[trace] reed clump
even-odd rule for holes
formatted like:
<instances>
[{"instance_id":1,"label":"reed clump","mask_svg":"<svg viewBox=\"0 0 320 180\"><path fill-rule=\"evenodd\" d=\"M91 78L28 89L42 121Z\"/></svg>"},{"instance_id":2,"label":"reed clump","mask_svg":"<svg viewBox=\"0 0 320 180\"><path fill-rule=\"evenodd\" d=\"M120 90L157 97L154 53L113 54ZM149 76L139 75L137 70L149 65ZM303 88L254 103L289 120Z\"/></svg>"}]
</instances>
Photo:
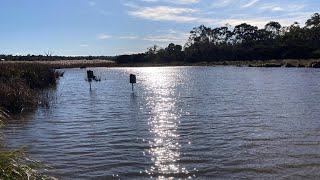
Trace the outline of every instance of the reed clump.
<instances>
[{"instance_id":1,"label":"reed clump","mask_svg":"<svg viewBox=\"0 0 320 180\"><path fill-rule=\"evenodd\" d=\"M0 107L7 109L11 113L18 113L24 110L36 108L39 102L39 98L37 92L39 89L47 87L56 84L56 80L59 76L58 72L55 71L50 65L37 63L25 63L22 62L18 63L6 63L0 64Z\"/></svg>"},{"instance_id":2,"label":"reed clump","mask_svg":"<svg viewBox=\"0 0 320 180\"><path fill-rule=\"evenodd\" d=\"M0 144L0 179L3 180L25 180L46 179L53 179L55 178L51 177L45 175L39 171L39 169L43 169L44 167L41 163L37 161L32 159L25 154L22 148L19 149L14 151L6 151ZM0 109L0 128L4 127L3 126L3 121L9 117L9 116L4 110ZM1 133L0 135L0 139L4 138L3 137Z\"/></svg>"},{"instance_id":3,"label":"reed clump","mask_svg":"<svg viewBox=\"0 0 320 180\"><path fill-rule=\"evenodd\" d=\"M11 151L4 151L0 150L0 179L15 180L34 179L55 179L41 174L37 169L40 169L44 166L39 162L31 159L24 153L22 149L17 149L19 150Z\"/></svg>"}]
</instances>

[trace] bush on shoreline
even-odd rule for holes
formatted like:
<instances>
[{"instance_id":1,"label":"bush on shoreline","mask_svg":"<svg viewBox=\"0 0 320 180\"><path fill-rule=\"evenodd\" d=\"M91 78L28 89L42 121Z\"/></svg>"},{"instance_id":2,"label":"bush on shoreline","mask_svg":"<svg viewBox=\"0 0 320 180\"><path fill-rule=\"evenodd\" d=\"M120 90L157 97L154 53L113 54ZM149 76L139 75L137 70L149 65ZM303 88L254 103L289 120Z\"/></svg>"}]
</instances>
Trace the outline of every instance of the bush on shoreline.
<instances>
[{"instance_id":1,"label":"bush on shoreline","mask_svg":"<svg viewBox=\"0 0 320 180\"><path fill-rule=\"evenodd\" d=\"M56 84L57 73L50 65L37 63L11 63L7 64L2 64L0 67L0 107L3 107L11 113L20 113L21 111L36 108L39 102L39 98L37 92L40 88L44 88Z\"/></svg>"},{"instance_id":2,"label":"bush on shoreline","mask_svg":"<svg viewBox=\"0 0 320 180\"><path fill-rule=\"evenodd\" d=\"M32 109L36 107L38 103L37 104L36 91L27 86L27 84L19 79L11 79L11 80L5 83L0 83L0 98L1 96L0 106L4 107L5 108L12 113L17 113L22 111L25 109Z\"/></svg>"}]
</instances>

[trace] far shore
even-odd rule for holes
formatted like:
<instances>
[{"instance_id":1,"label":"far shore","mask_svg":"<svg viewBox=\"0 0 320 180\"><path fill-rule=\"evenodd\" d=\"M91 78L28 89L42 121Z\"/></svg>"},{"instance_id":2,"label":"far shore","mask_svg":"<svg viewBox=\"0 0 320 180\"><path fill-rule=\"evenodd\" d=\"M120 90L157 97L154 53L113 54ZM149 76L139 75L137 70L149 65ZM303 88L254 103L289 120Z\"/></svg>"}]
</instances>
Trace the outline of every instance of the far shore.
<instances>
[{"instance_id":1,"label":"far shore","mask_svg":"<svg viewBox=\"0 0 320 180\"><path fill-rule=\"evenodd\" d=\"M117 63L113 61L109 60L100 60L68 60L46 61L6 61L0 62L0 65L8 63L21 64L25 63L29 64L35 63L51 65L54 69L71 68L76 68L99 67L154 67L177 66L226 66L249 67L296 67L303 68L301 67L312 68L320 68L320 59L300 59L292 60L294 59L274 60L263 60L241 61L220 61L206 62L206 61L194 63L186 62L181 62L159 63Z\"/></svg>"}]
</instances>

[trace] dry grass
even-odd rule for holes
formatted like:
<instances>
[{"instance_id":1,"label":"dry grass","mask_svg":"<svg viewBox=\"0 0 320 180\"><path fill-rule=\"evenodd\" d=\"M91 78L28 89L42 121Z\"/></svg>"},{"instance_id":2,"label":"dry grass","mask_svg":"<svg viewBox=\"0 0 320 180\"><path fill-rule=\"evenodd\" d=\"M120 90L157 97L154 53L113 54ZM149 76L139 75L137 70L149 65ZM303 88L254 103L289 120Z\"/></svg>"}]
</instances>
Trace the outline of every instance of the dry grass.
<instances>
[{"instance_id":1,"label":"dry grass","mask_svg":"<svg viewBox=\"0 0 320 180\"><path fill-rule=\"evenodd\" d=\"M20 64L18 63L27 64L36 64L50 66L50 67L55 69L64 68L71 68L90 67L113 67L117 65L114 61L104 60L60 60L58 61L12 61L0 62L0 66L2 64Z\"/></svg>"},{"instance_id":2,"label":"dry grass","mask_svg":"<svg viewBox=\"0 0 320 180\"><path fill-rule=\"evenodd\" d=\"M38 89L46 87L52 85L56 84L57 73L55 71L51 66L46 64L32 63L27 63L17 62L15 63L0 63L0 107L7 109L11 113L20 113L21 111L35 108L38 105L39 99L37 92Z\"/></svg>"},{"instance_id":3,"label":"dry grass","mask_svg":"<svg viewBox=\"0 0 320 180\"><path fill-rule=\"evenodd\" d=\"M21 79L12 79L4 83L0 83L0 98L1 98L0 102L0 106L4 107L10 111L12 113L18 113L24 110L31 109L37 107L38 101L37 96L35 90L31 89L25 82L21 81Z\"/></svg>"}]
</instances>

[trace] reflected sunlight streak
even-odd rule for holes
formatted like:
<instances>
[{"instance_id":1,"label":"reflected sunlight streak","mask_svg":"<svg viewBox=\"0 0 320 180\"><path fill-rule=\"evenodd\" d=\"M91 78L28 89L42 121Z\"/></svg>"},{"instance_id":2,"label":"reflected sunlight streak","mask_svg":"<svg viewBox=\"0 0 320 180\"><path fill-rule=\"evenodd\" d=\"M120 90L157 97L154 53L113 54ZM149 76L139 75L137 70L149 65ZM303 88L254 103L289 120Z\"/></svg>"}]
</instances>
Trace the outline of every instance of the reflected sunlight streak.
<instances>
[{"instance_id":1,"label":"reflected sunlight streak","mask_svg":"<svg viewBox=\"0 0 320 180\"><path fill-rule=\"evenodd\" d=\"M146 172L150 175L158 175L158 179L168 178L172 178L172 175L180 173L187 174L189 172L184 168L180 167L179 163L177 163L180 157L179 133L178 135L177 130L179 123L180 114L176 107L176 91L175 87L177 83L176 72L173 71L176 69L168 69L169 71L157 68L145 68L142 72L145 77L143 84L150 93L147 98L147 105L152 109L151 112L152 115L149 120L150 129L149 130L154 136L153 140L149 141L150 149L146 152L151 155L151 159L155 164Z\"/></svg>"}]
</instances>

